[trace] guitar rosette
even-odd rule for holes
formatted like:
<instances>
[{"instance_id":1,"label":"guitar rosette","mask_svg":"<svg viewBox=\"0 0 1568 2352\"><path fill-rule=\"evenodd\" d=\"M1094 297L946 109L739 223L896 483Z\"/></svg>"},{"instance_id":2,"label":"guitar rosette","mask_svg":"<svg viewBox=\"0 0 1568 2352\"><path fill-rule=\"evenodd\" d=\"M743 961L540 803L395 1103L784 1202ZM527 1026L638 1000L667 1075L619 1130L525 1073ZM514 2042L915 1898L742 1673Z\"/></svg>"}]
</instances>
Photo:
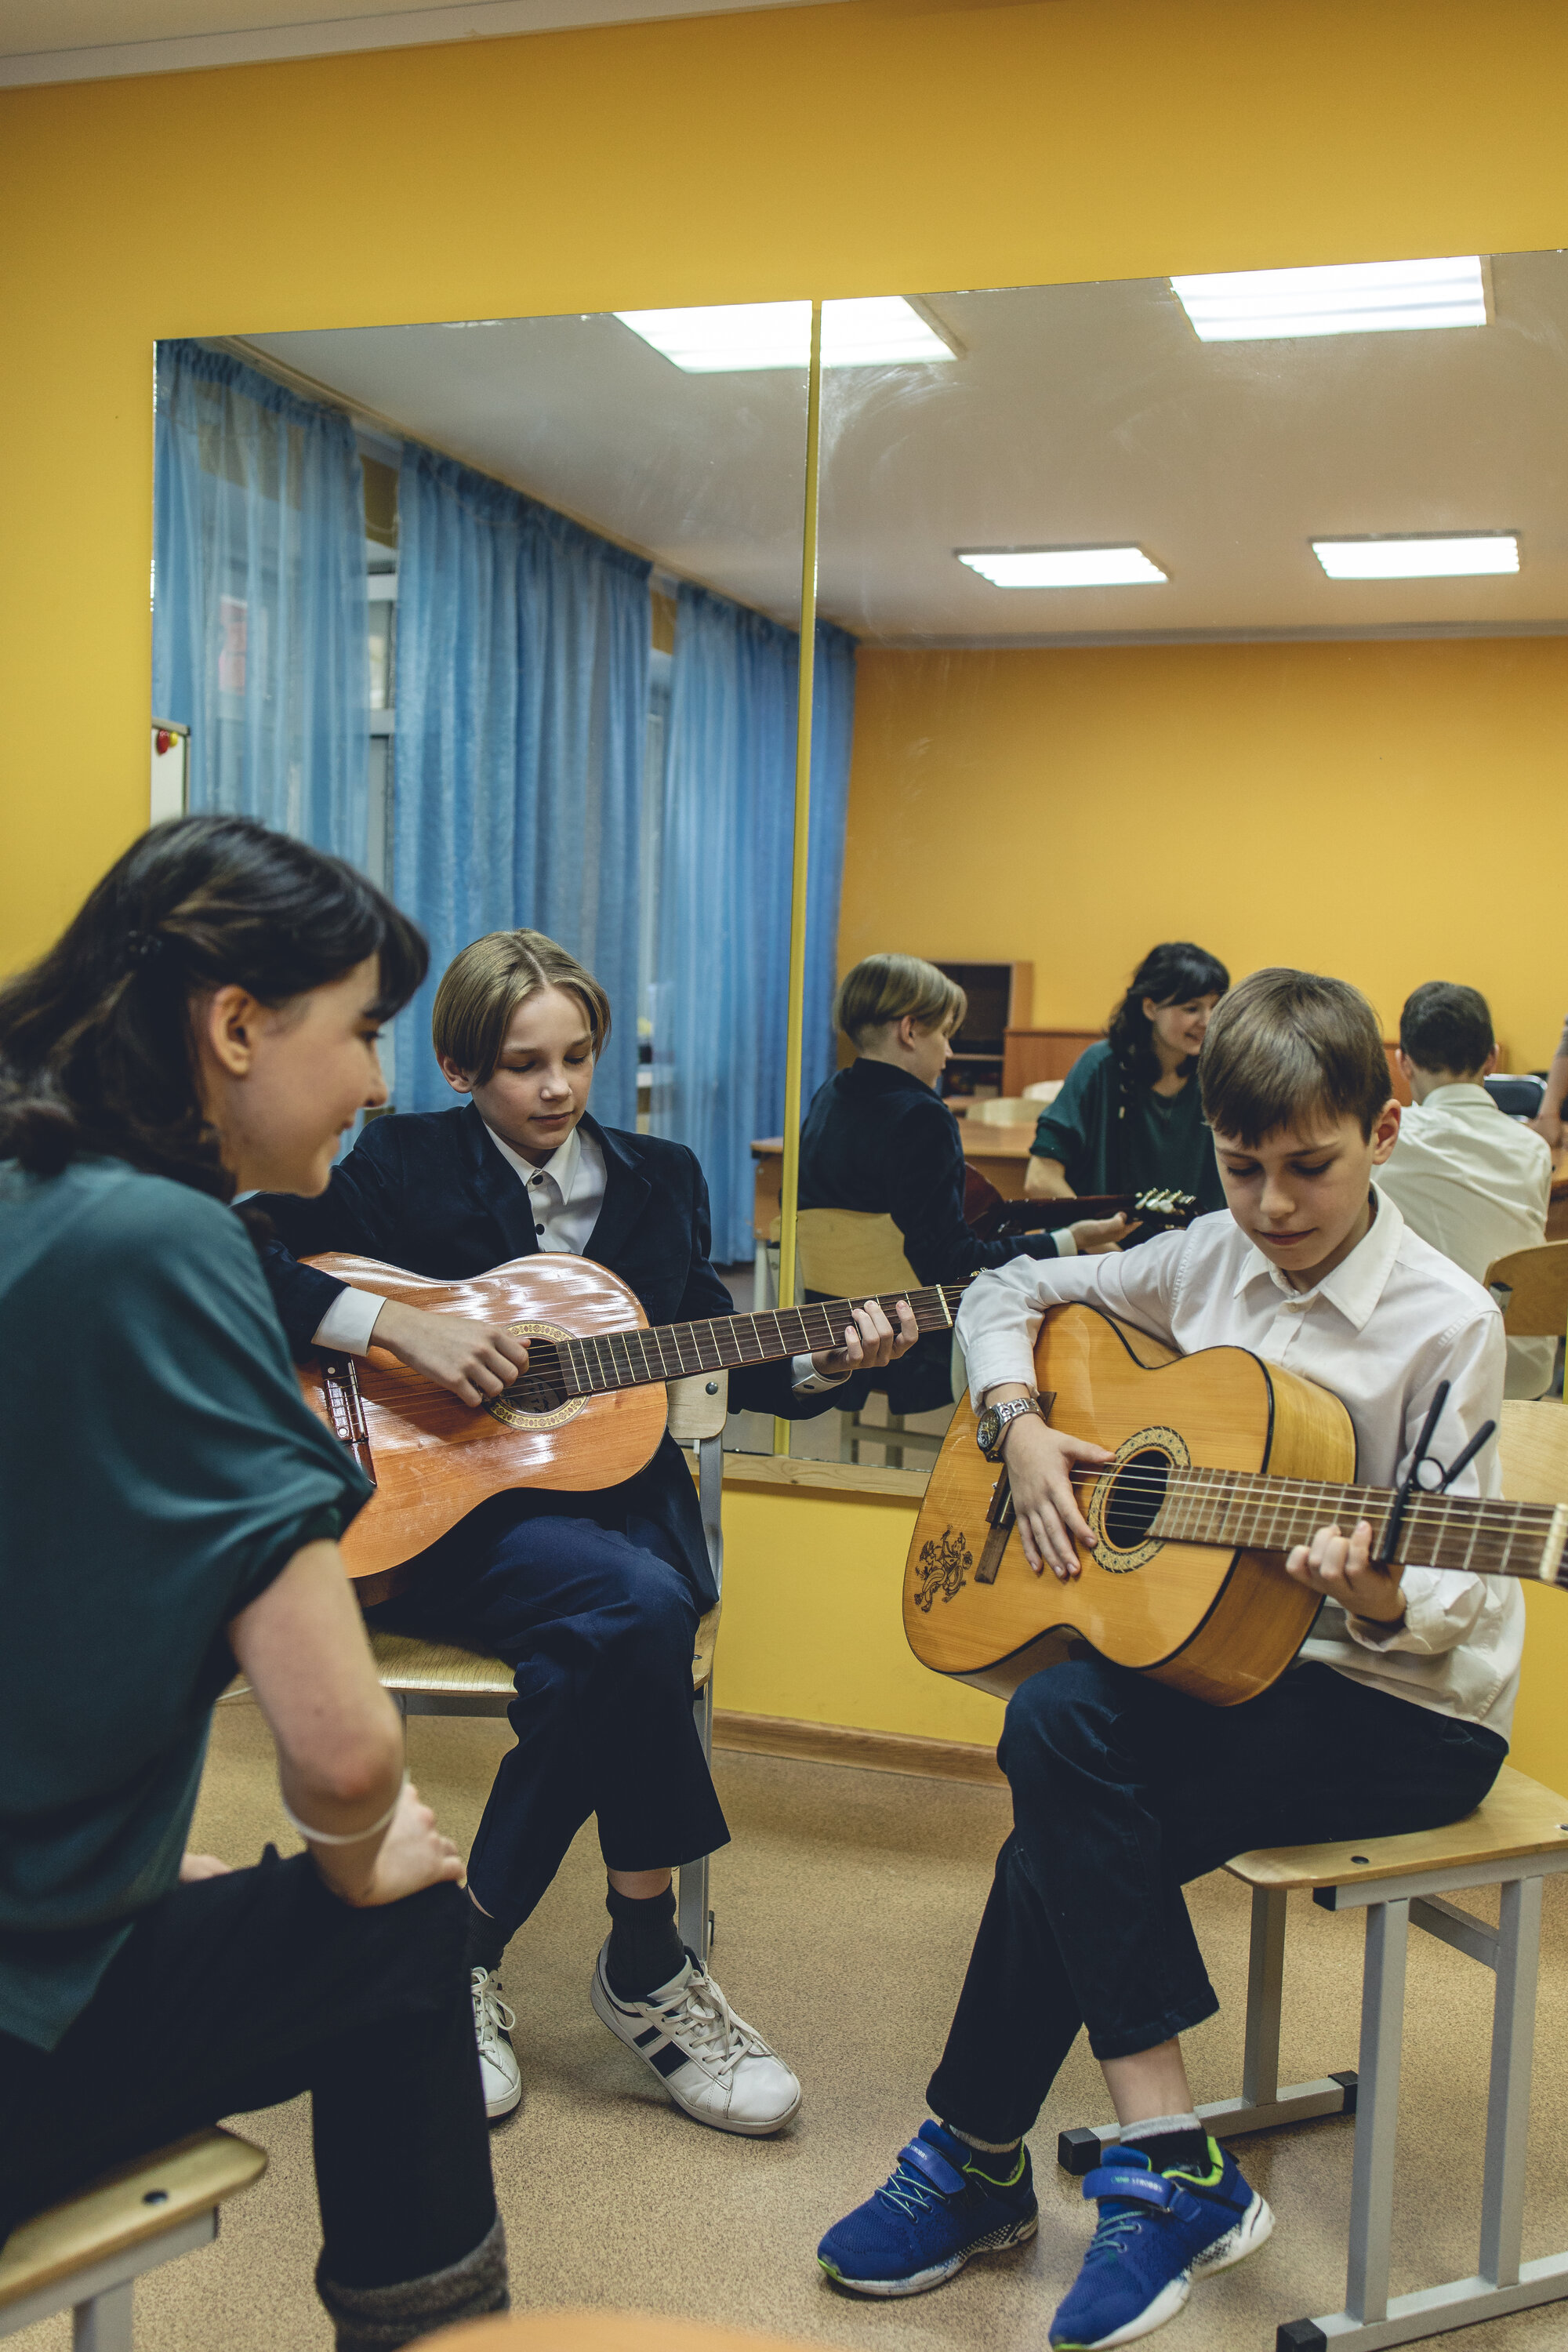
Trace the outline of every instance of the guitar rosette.
<instances>
[{"instance_id":1,"label":"guitar rosette","mask_svg":"<svg viewBox=\"0 0 1568 2352\"><path fill-rule=\"evenodd\" d=\"M1098 1565L1111 1574L1126 1574L1142 1568L1161 1550L1165 1539L1148 1533L1165 1496L1170 1471L1191 1467L1191 1454L1180 1432L1171 1427L1154 1423L1126 1437L1098 1474L1083 1515L1093 1537L1091 1555Z\"/></svg>"},{"instance_id":2,"label":"guitar rosette","mask_svg":"<svg viewBox=\"0 0 1568 2352\"><path fill-rule=\"evenodd\" d=\"M498 1422L513 1430L554 1430L575 1419L592 1400L587 1396L562 1396L559 1385L542 1369L536 1370L531 1356L530 1370L513 1386L484 1402L484 1410ZM574 1337L562 1327L540 1320L520 1320L506 1326L510 1334L531 1341L568 1342Z\"/></svg>"}]
</instances>

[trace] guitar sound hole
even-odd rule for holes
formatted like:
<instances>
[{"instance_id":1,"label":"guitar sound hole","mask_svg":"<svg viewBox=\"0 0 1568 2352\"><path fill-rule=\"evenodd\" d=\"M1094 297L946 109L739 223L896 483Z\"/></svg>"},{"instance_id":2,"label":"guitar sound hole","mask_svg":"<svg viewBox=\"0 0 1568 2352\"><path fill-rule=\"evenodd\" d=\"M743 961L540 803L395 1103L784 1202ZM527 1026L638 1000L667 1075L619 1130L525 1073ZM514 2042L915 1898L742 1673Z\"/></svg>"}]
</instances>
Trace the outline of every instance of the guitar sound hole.
<instances>
[{"instance_id":1,"label":"guitar sound hole","mask_svg":"<svg viewBox=\"0 0 1568 2352\"><path fill-rule=\"evenodd\" d=\"M1118 1466L1106 1500L1101 1521L1105 1540L1117 1550L1132 1551L1143 1542L1163 1500L1171 1462L1165 1452L1151 1447L1137 1452Z\"/></svg>"},{"instance_id":2,"label":"guitar sound hole","mask_svg":"<svg viewBox=\"0 0 1568 2352\"><path fill-rule=\"evenodd\" d=\"M558 1382L531 1370L523 1379L503 1392L498 1402L506 1403L518 1412L539 1415L549 1414L557 1410L563 1401L563 1392Z\"/></svg>"}]
</instances>

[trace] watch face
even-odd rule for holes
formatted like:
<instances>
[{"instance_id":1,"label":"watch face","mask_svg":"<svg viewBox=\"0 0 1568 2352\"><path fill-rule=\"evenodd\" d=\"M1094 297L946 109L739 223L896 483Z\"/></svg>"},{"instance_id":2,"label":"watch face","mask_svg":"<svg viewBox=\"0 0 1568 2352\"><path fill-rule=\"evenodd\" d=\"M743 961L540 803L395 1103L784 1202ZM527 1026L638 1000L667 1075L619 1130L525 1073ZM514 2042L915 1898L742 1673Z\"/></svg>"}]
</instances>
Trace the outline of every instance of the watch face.
<instances>
[{"instance_id":1,"label":"watch face","mask_svg":"<svg viewBox=\"0 0 1568 2352\"><path fill-rule=\"evenodd\" d=\"M995 1406L986 1408L981 1414L976 1424L976 1440L981 1451L989 1457L995 1446L1003 1425L1001 1413Z\"/></svg>"}]
</instances>

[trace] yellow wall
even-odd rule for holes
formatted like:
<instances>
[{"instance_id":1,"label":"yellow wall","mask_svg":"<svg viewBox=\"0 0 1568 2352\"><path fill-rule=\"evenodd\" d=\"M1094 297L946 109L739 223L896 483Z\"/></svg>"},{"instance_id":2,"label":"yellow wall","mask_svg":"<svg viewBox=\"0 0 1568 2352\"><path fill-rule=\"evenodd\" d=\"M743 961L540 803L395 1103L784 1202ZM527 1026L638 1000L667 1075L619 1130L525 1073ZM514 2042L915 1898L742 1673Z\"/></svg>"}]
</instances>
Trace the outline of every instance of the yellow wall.
<instances>
[{"instance_id":1,"label":"yellow wall","mask_svg":"<svg viewBox=\"0 0 1568 2352\"><path fill-rule=\"evenodd\" d=\"M1557 0L1040 0L986 6L939 0L843 0L843 5L0 94L0 444L5 453L0 592L0 969L37 950L144 817L147 783L152 344L163 336L1082 278L1419 253L1526 249L1568 243L1559 95L1568 73L1568 15ZM900 1549L898 1511L756 1495L734 1507L732 1612L720 1674L768 1713L874 1706L912 1729L940 1729L957 1694L907 1683L883 1578ZM786 1580L833 1556L885 1563L822 1585L844 1653L880 1661L857 1684L821 1681L822 1618L788 1610ZM649 203L649 176L675 173L675 200ZM942 866L919 875L919 900L931 904L946 878ZM1377 878L1352 883L1375 922Z\"/></svg>"},{"instance_id":2,"label":"yellow wall","mask_svg":"<svg viewBox=\"0 0 1568 2352\"><path fill-rule=\"evenodd\" d=\"M1555 950L1548 877L1568 870L1568 637L861 655L840 950L843 964L894 945L938 956L1034 960L1037 1024L1098 1027L1143 950L1171 936L1199 940L1240 975L1264 962L1297 963L1352 978L1372 996L1391 1035L1409 989L1432 977L1461 980L1484 991L1515 1068L1550 1056L1568 1010L1568 963Z\"/></svg>"}]
</instances>

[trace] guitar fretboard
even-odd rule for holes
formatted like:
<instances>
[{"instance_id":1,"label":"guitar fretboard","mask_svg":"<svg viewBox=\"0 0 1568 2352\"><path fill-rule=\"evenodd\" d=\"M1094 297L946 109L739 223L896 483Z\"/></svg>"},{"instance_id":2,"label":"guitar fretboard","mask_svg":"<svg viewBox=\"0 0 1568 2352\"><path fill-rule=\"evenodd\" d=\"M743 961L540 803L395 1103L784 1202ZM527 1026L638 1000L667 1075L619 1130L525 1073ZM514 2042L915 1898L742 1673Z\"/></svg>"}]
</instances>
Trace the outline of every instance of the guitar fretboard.
<instances>
[{"instance_id":1,"label":"guitar fretboard","mask_svg":"<svg viewBox=\"0 0 1568 2352\"><path fill-rule=\"evenodd\" d=\"M1162 1539L1278 1552L1308 1542L1320 1528L1336 1524L1345 1535L1363 1517L1373 1528L1374 1558L1381 1555L1395 1497L1388 1489L1286 1479L1222 1469L1173 1469L1163 1481L1165 1494L1149 1531ZM1568 1528L1568 1507L1425 1494L1411 1498L1394 1546L1396 1560L1481 1574L1513 1575L1558 1580Z\"/></svg>"},{"instance_id":2,"label":"guitar fretboard","mask_svg":"<svg viewBox=\"0 0 1568 2352\"><path fill-rule=\"evenodd\" d=\"M734 1370L838 1349L855 1307L866 1305L864 1297L702 1321L624 1329L555 1341L531 1340L529 1372L504 1397L522 1411L542 1411L564 1396L585 1396L722 1370ZM896 1328L898 1306L907 1300L921 1332L950 1329L965 1286L958 1284L877 1295L877 1301Z\"/></svg>"}]
</instances>

